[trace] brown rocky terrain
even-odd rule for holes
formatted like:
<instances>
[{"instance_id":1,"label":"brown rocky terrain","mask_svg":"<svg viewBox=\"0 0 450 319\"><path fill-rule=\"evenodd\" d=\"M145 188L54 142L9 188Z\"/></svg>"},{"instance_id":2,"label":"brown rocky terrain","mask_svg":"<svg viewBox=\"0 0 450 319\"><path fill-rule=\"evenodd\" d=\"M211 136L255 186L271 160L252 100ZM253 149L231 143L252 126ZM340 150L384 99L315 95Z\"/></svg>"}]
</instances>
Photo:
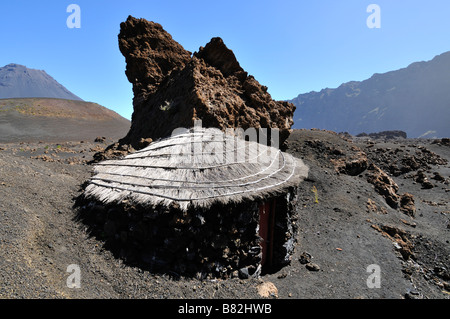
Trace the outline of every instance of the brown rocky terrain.
<instances>
[{"instance_id":1,"label":"brown rocky terrain","mask_svg":"<svg viewBox=\"0 0 450 319\"><path fill-rule=\"evenodd\" d=\"M218 280L214 279L202 280L180 277L175 274L153 273L115 257L105 246L101 239L90 236L86 225L77 219L77 212L73 207L82 185L91 175L93 155L115 141L109 138L79 142L0 143L0 298L136 298L241 299L245 298L291 300L308 298L329 299L401 299L406 298L449 299L449 251L450 211L449 200L450 150L447 140L424 140L402 139L392 141L343 138L336 133L316 130L294 130L287 141L287 151L303 159L310 168L309 178L300 185L298 208L298 241L290 265L257 278ZM66 268L73 263L81 268L81 288L68 288L66 283L70 273ZM381 272L379 289L367 287L370 265L378 265ZM401 175L392 174L389 167L395 165L401 170L400 163L413 163ZM422 185L426 179L433 187Z\"/></svg>"}]
</instances>

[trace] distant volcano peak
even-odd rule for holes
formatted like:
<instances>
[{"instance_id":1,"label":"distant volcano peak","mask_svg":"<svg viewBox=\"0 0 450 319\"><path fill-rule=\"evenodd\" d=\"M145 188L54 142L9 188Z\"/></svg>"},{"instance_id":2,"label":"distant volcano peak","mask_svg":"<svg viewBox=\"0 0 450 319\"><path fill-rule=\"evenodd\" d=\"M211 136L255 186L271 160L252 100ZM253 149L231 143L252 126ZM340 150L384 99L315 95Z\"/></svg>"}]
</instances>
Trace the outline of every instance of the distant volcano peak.
<instances>
[{"instance_id":1,"label":"distant volcano peak","mask_svg":"<svg viewBox=\"0 0 450 319\"><path fill-rule=\"evenodd\" d=\"M26 98L35 97L56 98L72 100L78 100L82 101L82 99L71 92L49 75L43 70L32 69L16 63L10 63L5 66L0 68L0 99L13 98Z\"/></svg>"}]
</instances>

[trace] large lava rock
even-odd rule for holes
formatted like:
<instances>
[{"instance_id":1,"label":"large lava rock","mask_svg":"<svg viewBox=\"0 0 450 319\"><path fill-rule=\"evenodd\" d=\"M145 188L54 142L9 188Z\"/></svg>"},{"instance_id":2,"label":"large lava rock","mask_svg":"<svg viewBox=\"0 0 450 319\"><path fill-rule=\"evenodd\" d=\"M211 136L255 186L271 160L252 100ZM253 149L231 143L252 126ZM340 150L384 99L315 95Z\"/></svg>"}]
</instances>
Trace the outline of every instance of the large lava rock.
<instances>
[{"instance_id":1,"label":"large lava rock","mask_svg":"<svg viewBox=\"0 0 450 319\"><path fill-rule=\"evenodd\" d=\"M279 145L283 145L290 133L293 122L294 104L282 101L274 101L267 91L267 87L263 86L252 76L247 74L239 64L233 52L227 48L221 38L214 38L204 47L194 54L186 50L165 31L160 24L129 16L126 22L121 23L119 38L119 47L126 60L126 74L133 87L134 94L132 123L129 133L114 147L119 148L124 145L139 149L145 146L142 141L170 136L174 129L182 127L194 127L194 120L202 120L203 127L214 127L224 130L228 128L273 128L279 130Z\"/></svg>"}]
</instances>

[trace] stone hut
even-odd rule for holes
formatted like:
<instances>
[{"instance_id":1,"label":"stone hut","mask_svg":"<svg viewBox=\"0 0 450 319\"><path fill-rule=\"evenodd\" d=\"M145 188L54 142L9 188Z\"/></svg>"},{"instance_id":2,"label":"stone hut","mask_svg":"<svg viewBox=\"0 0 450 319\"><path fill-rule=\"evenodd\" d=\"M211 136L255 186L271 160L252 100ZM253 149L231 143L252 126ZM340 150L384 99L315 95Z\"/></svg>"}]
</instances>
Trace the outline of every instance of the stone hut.
<instances>
[{"instance_id":1,"label":"stone hut","mask_svg":"<svg viewBox=\"0 0 450 319\"><path fill-rule=\"evenodd\" d=\"M170 137L153 142L145 148L130 154L120 159L103 161L96 164L93 175L85 185L81 200L81 215L118 256L131 263L137 263L152 271L191 276L228 278L234 276L246 277L258 275L263 271L281 267L289 263L294 248L297 228L296 195L297 186L307 175L308 169L301 160L272 147L212 128L183 129Z\"/></svg>"}]
</instances>

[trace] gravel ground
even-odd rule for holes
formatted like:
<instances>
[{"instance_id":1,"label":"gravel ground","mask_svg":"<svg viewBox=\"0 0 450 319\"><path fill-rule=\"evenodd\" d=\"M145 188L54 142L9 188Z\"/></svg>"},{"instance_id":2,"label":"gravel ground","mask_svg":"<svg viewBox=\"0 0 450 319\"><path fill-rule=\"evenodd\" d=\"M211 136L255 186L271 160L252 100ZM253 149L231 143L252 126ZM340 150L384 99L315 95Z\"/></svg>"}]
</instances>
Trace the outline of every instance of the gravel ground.
<instances>
[{"instance_id":1,"label":"gravel ground","mask_svg":"<svg viewBox=\"0 0 450 319\"><path fill-rule=\"evenodd\" d=\"M413 298L446 299L450 297L448 284L449 258L449 163L432 165L424 173L431 177L436 172L445 177L443 181L431 180L434 188L424 189L412 176L417 170L393 178L399 186L399 193L413 193L417 212L413 218L397 209L392 209L367 181L363 173L353 176L336 172L328 154L310 142L320 140L323 145L341 149L344 154L354 154L356 147L365 152L371 161L378 163L389 160L377 157L376 148L405 149L415 151L420 143L439 157L449 159L450 147L425 141L368 142L363 140L348 142L335 134L323 131L294 131L289 140L288 152L302 158L310 168L310 177L300 186L298 243L290 265L273 273L250 279L209 280L201 281L189 278L176 278L163 274L153 274L115 258L103 245L101 241L89 236L85 225L78 221L73 206L82 184L90 176L92 167L89 163L94 153L113 142L107 140L103 142L29 143L0 144L0 298L19 298L142 299L235 299L337 299L357 298L368 299L391 299ZM414 258L404 259L393 240L372 226L390 225L405 231L413 246ZM367 282L372 273L367 270L372 264L378 266L380 271L380 287L370 288ZM73 277L72 264L80 270L80 288L69 288L67 284ZM373 200L380 211L370 211L367 206L368 199ZM312 190L313 186L317 189L317 200Z\"/></svg>"}]
</instances>

